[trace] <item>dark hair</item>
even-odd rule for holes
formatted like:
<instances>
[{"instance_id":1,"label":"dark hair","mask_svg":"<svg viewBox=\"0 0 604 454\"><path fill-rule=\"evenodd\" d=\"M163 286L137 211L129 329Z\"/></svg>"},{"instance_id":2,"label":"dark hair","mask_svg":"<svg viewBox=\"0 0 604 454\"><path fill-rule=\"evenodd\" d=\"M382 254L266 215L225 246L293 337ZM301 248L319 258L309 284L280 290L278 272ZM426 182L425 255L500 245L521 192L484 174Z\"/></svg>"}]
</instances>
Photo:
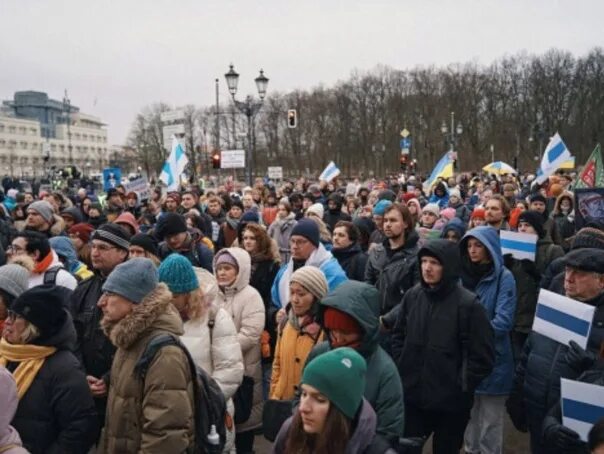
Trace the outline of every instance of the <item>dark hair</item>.
<instances>
[{"instance_id":1,"label":"dark hair","mask_svg":"<svg viewBox=\"0 0 604 454\"><path fill-rule=\"evenodd\" d=\"M604 444L604 418L601 418L596 422L590 430L588 436L588 444L589 450L593 452L597 448L603 444Z\"/></svg>"},{"instance_id":2,"label":"dark hair","mask_svg":"<svg viewBox=\"0 0 604 454\"><path fill-rule=\"evenodd\" d=\"M16 298L12 295L4 290L0 288L0 296L4 305L5 305L7 309L11 306L13 302Z\"/></svg>"},{"instance_id":3,"label":"dark hair","mask_svg":"<svg viewBox=\"0 0 604 454\"><path fill-rule=\"evenodd\" d=\"M355 244L357 243L360 237L360 232L357 226L352 223L353 222L347 221L339 221L335 224L334 228L343 227L345 228L350 241Z\"/></svg>"},{"instance_id":4,"label":"dark hair","mask_svg":"<svg viewBox=\"0 0 604 454\"><path fill-rule=\"evenodd\" d=\"M286 210L289 213L287 214L291 213L292 209L290 204L288 201L282 200L284 201L279 201L276 206L283 205Z\"/></svg>"},{"instance_id":5,"label":"dark hair","mask_svg":"<svg viewBox=\"0 0 604 454\"><path fill-rule=\"evenodd\" d=\"M50 244L48 238L44 235L38 232L29 230L24 230L24 231L17 233L14 238L18 238L20 237L25 239L27 244L26 247L26 251L28 254L32 254L38 250L40 254L40 259L46 257L51 251Z\"/></svg>"},{"instance_id":6,"label":"dark hair","mask_svg":"<svg viewBox=\"0 0 604 454\"><path fill-rule=\"evenodd\" d=\"M384 212L384 216L389 212L394 210L399 212L401 214L402 218L406 225L405 234L406 238L415 228L415 223L411 214L407 206L396 202L386 208Z\"/></svg>"},{"instance_id":7,"label":"dark hair","mask_svg":"<svg viewBox=\"0 0 604 454\"><path fill-rule=\"evenodd\" d=\"M299 410L295 411L288 434L284 452L293 453L312 453L323 454L344 453L351 434L351 421L331 403L330 407L321 434L307 434L304 430L302 421Z\"/></svg>"}]
</instances>

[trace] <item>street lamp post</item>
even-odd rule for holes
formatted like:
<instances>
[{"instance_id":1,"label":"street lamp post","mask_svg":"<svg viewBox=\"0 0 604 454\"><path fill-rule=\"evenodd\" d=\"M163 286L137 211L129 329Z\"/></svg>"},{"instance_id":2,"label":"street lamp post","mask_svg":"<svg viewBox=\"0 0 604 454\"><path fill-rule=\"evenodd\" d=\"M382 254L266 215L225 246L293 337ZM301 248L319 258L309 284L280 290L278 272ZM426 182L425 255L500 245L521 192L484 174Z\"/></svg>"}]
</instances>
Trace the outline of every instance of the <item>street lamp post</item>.
<instances>
[{"instance_id":1,"label":"street lamp post","mask_svg":"<svg viewBox=\"0 0 604 454\"><path fill-rule=\"evenodd\" d=\"M450 130L447 126L446 122L444 120L441 127L441 131L445 137L449 142L449 150L451 153L455 151L455 146L457 138L459 138L463 132L463 128L461 122L458 122L456 129L455 127L454 112L451 112L451 117ZM457 168L460 168L459 159L459 155L457 155L456 160Z\"/></svg>"},{"instance_id":2,"label":"street lamp post","mask_svg":"<svg viewBox=\"0 0 604 454\"><path fill-rule=\"evenodd\" d=\"M71 110L70 100L68 97L67 90L65 90L64 99L63 98L64 109L66 112L67 134L68 138L68 150L69 162L71 166L73 163L72 149L71 136L70 128L71 118L70 114Z\"/></svg>"},{"instance_id":3,"label":"street lamp post","mask_svg":"<svg viewBox=\"0 0 604 454\"><path fill-rule=\"evenodd\" d=\"M225 75L226 82L234 104L247 118L248 127L247 136L248 145L246 151L246 162L248 183L251 187L253 183L252 160L252 148L254 143L253 139L254 119L256 115L262 107L266 93L269 80L264 74L262 68L259 75L255 80L256 85L258 92L259 100L255 101L249 94L244 101L237 101L235 97L237 90L239 75L234 69L234 67L231 63L229 71Z\"/></svg>"}]
</instances>

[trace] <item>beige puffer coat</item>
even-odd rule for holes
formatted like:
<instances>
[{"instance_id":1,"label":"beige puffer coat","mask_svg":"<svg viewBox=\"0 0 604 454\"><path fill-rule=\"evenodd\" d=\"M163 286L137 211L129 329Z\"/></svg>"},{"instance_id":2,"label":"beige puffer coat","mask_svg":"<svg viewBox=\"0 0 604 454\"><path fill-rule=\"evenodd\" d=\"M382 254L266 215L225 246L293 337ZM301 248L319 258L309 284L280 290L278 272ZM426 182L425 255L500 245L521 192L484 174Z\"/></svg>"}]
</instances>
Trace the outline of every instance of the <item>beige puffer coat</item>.
<instances>
[{"instance_id":1,"label":"beige puffer coat","mask_svg":"<svg viewBox=\"0 0 604 454\"><path fill-rule=\"evenodd\" d=\"M216 260L222 254L227 252L234 257L238 264L239 271L235 283L226 288L220 288L215 302L232 316L237 332L237 339L240 345L243 356L244 368L244 374L254 379L253 408L250 418L245 422L236 426L237 432L243 432L261 427L263 410L262 385L261 349L260 339L265 323L265 310L263 301L258 291L249 285L251 266L251 260L249 255L244 249L236 248L228 248L220 251L214 258L214 269L216 269Z\"/></svg>"}]
</instances>

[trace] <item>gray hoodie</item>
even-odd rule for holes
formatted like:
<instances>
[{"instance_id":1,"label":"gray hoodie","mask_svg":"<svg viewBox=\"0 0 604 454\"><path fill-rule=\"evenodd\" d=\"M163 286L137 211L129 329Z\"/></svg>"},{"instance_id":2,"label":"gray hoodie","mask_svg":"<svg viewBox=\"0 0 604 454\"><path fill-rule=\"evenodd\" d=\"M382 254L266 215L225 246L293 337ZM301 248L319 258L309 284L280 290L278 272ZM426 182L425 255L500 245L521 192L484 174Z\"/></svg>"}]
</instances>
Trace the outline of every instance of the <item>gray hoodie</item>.
<instances>
[{"instance_id":1,"label":"gray hoodie","mask_svg":"<svg viewBox=\"0 0 604 454\"><path fill-rule=\"evenodd\" d=\"M2 409L0 412L0 450L4 454L26 454L29 452L22 447L22 443L19 434L10 424L16 412L18 404L17 389L15 382L11 373L3 367L0 366L0 409ZM3 451L3 450L10 446L11 447Z\"/></svg>"}]
</instances>

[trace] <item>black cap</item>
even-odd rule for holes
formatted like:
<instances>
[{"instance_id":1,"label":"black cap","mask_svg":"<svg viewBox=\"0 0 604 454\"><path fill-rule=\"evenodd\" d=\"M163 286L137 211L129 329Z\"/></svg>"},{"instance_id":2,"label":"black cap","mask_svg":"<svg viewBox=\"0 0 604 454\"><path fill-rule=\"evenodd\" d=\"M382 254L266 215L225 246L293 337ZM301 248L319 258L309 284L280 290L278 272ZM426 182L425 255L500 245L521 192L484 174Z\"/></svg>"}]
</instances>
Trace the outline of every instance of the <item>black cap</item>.
<instances>
[{"instance_id":1,"label":"black cap","mask_svg":"<svg viewBox=\"0 0 604 454\"><path fill-rule=\"evenodd\" d=\"M545 197L541 194L540 193L537 193L530 195L529 200L530 203L537 202L541 202L545 204L547 203L547 201Z\"/></svg>"},{"instance_id":2,"label":"black cap","mask_svg":"<svg viewBox=\"0 0 604 454\"><path fill-rule=\"evenodd\" d=\"M127 251L129 249L131 234L124 228L117 224L111 223L105 223L92 233L91 238L93 240L95 239L107 242L112 244Z\"/></svg>"},{"instance_id":3,"label":"black cap","mask_svg":"<svg viewBox=\"0 0 604 454\"><path fill-rule=\"evenodd\" d=\"M155 238L148 234L140 233L133 236L130 241L130 246L139 246L144 250L156 256L160 255L158 254L158 244Z\"/></svg>"},{"instance_id":4,"label":"black cap","mask_svg":"<svg viewBox=\"0 0 604 454\"><path fill-rule=\"evenodd\" d=\"M63 306L64 292L56 286L52 285L40 285L27 290L18 297L11 305L10 309L36 327L40 332L40 339L49 338L58 332L63 326L67 318L67 314Z\"/></svg>"},{"instance_id":5,"label":"black cap","mask_svg":"<svg viewBox=\"0 0 604 454\"><path fill-rule=\"evenodd\" d=\"M156 237L161 240L168 236L177 234L182 233L187 231L187 227L185 219L182 215L175 213L164 213L159 219L156 225L155 232Z\"/></svg>"},{"instance_id":6,"label":"black cap","mask_svg":"<svg viewBox=\"0 0 604 454\"><path fill-rule=\"evenodd\" d=\"M573 250L566 254L564 258L564 265L583 271L601 273L599 274L604 274L604 250L595 248L582 248L580 249Z\"/></svg>"},{"instance_id":7,"label":"black cap","mask_svg":"<svg viewBox=\"0 0 604 454\"><path fill-rule=\"evenodd\" d=\"M525 222L531 225L538 235L542 239L545 235L544 224L544 220L542 214L536 211L532 210L526 210L521 213L518 219L519 222Z\"/></svg>"}]
</instances>

